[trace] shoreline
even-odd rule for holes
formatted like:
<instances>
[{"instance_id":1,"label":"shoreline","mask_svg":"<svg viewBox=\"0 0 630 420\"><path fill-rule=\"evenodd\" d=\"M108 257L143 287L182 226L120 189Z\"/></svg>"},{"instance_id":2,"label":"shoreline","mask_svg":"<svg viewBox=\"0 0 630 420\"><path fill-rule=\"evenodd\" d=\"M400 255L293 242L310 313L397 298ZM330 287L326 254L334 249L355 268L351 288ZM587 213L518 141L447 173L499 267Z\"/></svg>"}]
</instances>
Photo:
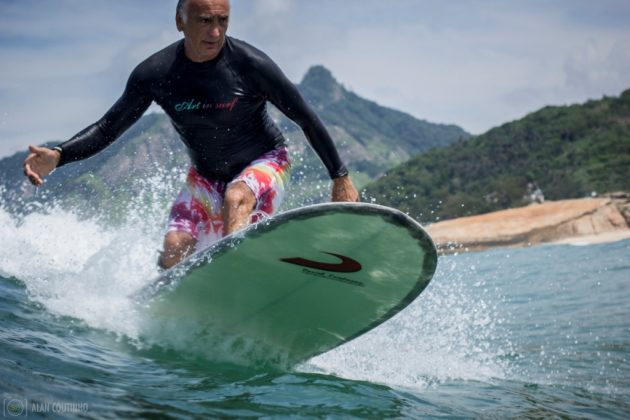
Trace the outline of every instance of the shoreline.
<instances>
[{"instance_id":1,"label":"shoreline","mask_svg":"<svg viewBox=\"0 0 630 420\"><path fill-rule=\"evenodd\" d=\"M515 247L525 247L544 243L585 245L617 241L630 238L630 200L627 195L622 193L609 197L553 201L478 215L443 221L426 226L426 230L433 238L439 252L445 254L462 251L473 252L496 248Z\"/></svg>"},{"instance_id":2,"label":"shoreline","mask_svg":"<svg viewBox=\"0 0 630 420\"><path fill-rule=\"evenodd\" d=\"M580 246L591 245L605 243L610 243L630 239L630 230L626 231L608 232L598 234L563 238L556 241L551 242L551 244L556 244L561 245L566 244Z\"/></svg>"}]
</instances>

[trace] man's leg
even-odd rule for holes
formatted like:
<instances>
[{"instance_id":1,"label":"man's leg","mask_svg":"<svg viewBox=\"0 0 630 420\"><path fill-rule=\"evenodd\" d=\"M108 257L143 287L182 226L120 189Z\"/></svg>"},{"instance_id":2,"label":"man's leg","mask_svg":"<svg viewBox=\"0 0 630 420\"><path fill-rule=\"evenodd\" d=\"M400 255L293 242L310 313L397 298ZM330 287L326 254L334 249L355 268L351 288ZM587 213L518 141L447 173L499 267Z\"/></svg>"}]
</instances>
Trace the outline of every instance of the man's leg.
<instances>
[{"instance_id":1,"label":"man's leg","mask_svg":"<svg viewBox=\"0 0 630 420\"><path fill-rule=\"evenodd\" d=\"M245 182L238 181L230 184L225 194L223 208L224 234L228 235L247 226L249 223L251 215L256 205L256 197L252 191Z\"/></svg>"},{"instance_id":2,"label":"man's leg","mask_svg":"<svg viewBox=\"0 0 630 420\"><path fill-rule=\"evenodd\" d=\"M164 248L160 255L159 262L159 266L164 269L170 268L185 258L193 252L197 241L193 237L190 233L182 231L170 231L165 235L164 242Z\"/></svg>"},{"instance_id":3,"label":"man's leg","mask_svg":"<svg viewBox=\"0 0 630 420\"><path fill-rule=\"evenodd\" d=\"M222 210L224 234L227 235L245 227L251 222L257 221L256 217L252 218L252 213L256 211L270 216L276 212L281 204L290 174L290 165L287 148L283 147L266 153L255 160L236 177L228 186L224 198Z\"/></svg>"},{"instance_id":4,"label":"man's leg","mask_svg":"<svg viewBox=\"0 0 630 420\"><path fill-rule=\"evenodd\" d=\"M162 268L170 268L194 252L198 244L204 246L217 240L222 236L223 223L221 211L225 186L224 182L208 180L202 177L195 169L191 168L186 179L186 183L182 188L171 208L167 230L164 240L164 246L159 258L158 265Z\"/></svg>"},{"instance_id":5,"label":"man's leg","mask_svg":"<svg viewBox=\"0 0 630 420\"><path fill-rule=\"evenodd\" d=\"M222 210L223 222L223 233L226 235L247 226L249 222L251 214L256 204L256 199L250 188L243 182L236 182L231 184L226 191ZM159 267L166 269L170 268L194 252L197 241L190 232L179 230L174 230L169 232L165 235L164 242L164 249L161 254L159 260ZM171 217L176 220L178 218L172 214Z\"/></svg>"}]
</instances>

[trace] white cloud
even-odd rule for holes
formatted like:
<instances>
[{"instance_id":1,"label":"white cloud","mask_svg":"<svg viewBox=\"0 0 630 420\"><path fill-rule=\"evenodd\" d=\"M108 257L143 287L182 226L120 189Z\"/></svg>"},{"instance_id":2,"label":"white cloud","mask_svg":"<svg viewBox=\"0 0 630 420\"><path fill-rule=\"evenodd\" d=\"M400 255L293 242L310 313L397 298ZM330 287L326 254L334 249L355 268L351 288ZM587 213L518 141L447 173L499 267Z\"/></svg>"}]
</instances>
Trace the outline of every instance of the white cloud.
<instances>
[{"instance_id":1,"label":"white cloud","mask_svg":"<svg viewBox=\"0 0 630 420\"><path fill-rule=\"evenodd\" d=\"M153 13L148 18L149 24L137 24L141 2L135 3L135 7L127 2L115 1L110 3L100 2L38 1L22 0L18 2L0 4L0 157L26 148L27 144L66 139L103 115L121 93L130 71L145 57L179 38L174 26L174 18L161 7L163 15ZM159 25L163 20L168 20L169 26Z\"/></svg>"},{"instance_id":2,"label":"white cloud","mask_svg":"<svg viewBox=\"0 0 630 420\"><path fill-rule=\"evenodd\" d=\"M306 1L284 0L233 0L230 34L254 44L275 59L293 81L299 81L309 66L320 63L331 69L338 80L364 97L431 121L455 123L477 133L550 104L560 104L617 94L630 86L630 29L622 23L630 20L630 7L626 1L604 0L596 3L583 0L569 2L535 0L523 2L497 0L450 2L434 0L330 0ZM0 157L24 148L26 143L67 138L104 113L121 92L130 70L145 57L180 37L173 26L175 0L98 1L44 0L0 1Z\"/></svg>"},{"instance_id":3,"label":"white cloud","mask_svg":"<svg viewBox=\"0 0 630 420\"><path fill-rule=\"evenodd\" d=\"M281 14L286 13L290 11L294 4L294 0L267 0L265 1L247 2L246 6L252 7L253 11L253 15L257 17L272 17Z\"/></svg>"},{"instance_id":4,"label":"white cloud","mask_svg":"<svg viewBox=\"0 0 630 420\"><path fill-rule=\"evenodd\" d=\"M629 81L628 72L630 68L630 36L629 38L605 42L595 39L590 39L580 49L576 50L567 57L564 68L567 80L566 82L567 88L578 90L586 93L602 89L609 90Z\"/></svg>"},{"instance_id":5,"label":"white cloud","mask_svg":"<svg viewBox=\"0 0 630 420\"><path fill-rule=\"evenodd\" d=\"M591 4L570 8L558 2L517 2L473 1L465 2L405 1L386 3L376 1L346 2L343 8L324 0L311 7L301 5L291 13L277 18L272 25L255 25L248 22L236 27L238 32L270 53L294 80L298 80L311 64L323 64L330 68L338 79L358 93L384 104L407 111L418 117L440 122L457 123L476 133L525 114L547 104L559 104L619 92L630 85L630 70L619 47L616 53L600 57L600 68L617 68L612 79L600 78L593 83L594 90L568 84L566 63L583 48L589 37L604 45L623 44L630 33L628 29L613 25L609 28L600 21L595 24L581 18L576 23L574 15ZM576 69L581 69L584 63L576 63Z\"/></svg>"}]
</instances>

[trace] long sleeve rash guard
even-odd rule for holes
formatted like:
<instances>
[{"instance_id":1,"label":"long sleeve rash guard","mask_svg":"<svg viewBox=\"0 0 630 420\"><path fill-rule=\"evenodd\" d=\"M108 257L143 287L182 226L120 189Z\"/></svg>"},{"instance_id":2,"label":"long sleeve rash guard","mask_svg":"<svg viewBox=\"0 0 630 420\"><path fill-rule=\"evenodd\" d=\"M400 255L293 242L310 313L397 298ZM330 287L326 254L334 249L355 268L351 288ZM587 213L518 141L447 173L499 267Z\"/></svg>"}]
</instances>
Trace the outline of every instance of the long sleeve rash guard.
<instances>
[{"instance_id":1,"label":"long sleeve rash guard","mask_svg":"<svg viewBox=\"0 0 630 420\"><path fill-rule=\"evenodd\" d=\"M260 155L285 144L285 138L266 112L266 101L270 102L301 127L311 145L333 178L346 175L347 171L339 157L331 137L318 117L305 102L297 89L268 56L245 42L227 36L220 54L211 61L196 64L185 56L183 39L156 53L137 66L130 76L123 94L101 119L61 145L61 165L93 156L116 140L121 134L140 118L153 101L160 105L170 118L174 127L187 147L193 166L208 179L230 180Z\"/></svg>"}]
</instances>

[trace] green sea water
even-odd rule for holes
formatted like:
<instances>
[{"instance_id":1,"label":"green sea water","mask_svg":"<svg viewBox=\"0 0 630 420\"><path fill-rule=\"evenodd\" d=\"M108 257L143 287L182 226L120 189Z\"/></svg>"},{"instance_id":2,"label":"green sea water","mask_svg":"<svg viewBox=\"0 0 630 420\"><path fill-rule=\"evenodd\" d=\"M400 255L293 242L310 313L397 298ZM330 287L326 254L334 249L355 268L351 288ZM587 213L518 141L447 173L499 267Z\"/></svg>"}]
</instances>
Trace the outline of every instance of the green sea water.
<instances>
[{"instance_id":1,"label":"green sea water","mask_svg":"<svg viewBox=\"0 0 630 420\"><path fill-rule=\"evenodd\" d=\"M82 220L62 210L53 209L43 214L33 214L18 220L0 209L0 394L3 401L2 416L57 416L99 418L141 417L190 418L233 417L480 418L629 418L630 406L630 241L585 246L551 245L440 257L437 273L428 288L411 305L389 321L348 344L296 366L283 369L253 364L221 347L209 346L184 328L148 339L142 329L142 314L129 296L153 279L162 226L150 217L130 218L124 226L106 229L94 220Z\"/></svg>"}]
</instances>

